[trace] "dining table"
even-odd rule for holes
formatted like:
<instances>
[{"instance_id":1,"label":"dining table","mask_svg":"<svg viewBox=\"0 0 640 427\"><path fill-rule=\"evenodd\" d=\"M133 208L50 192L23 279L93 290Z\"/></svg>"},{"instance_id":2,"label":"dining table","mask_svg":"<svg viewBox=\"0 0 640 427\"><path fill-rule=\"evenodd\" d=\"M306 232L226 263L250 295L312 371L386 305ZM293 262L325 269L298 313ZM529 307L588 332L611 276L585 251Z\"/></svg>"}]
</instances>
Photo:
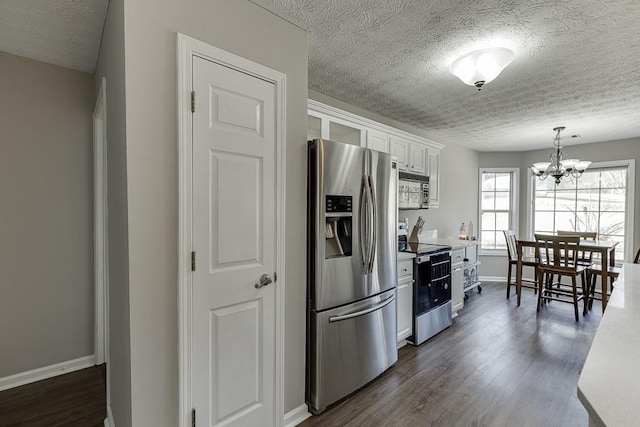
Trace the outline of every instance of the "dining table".
<instances>
[{"instance_id":1,"label":"dining table","mask_svg":"<svg viewBox=\"0 0 640 427\"><path fill-rule=\"evenodd\" d=\"M600 255L600 263L601 269L599 273L601 277L602 311L605 310L607 303L607 294L609 277L607 271L607 265L611 266L615 266L615 248L619 242L604 240L590 240L582 239L579 245L580 251L589 252ZM537 244L535 240L526 239L517 241L517 252L518 256L517 260L516 277L517 306L520 306L521 300L522 276L522 261L525 248L535 248Z\"/></svg>"}]
</instances>

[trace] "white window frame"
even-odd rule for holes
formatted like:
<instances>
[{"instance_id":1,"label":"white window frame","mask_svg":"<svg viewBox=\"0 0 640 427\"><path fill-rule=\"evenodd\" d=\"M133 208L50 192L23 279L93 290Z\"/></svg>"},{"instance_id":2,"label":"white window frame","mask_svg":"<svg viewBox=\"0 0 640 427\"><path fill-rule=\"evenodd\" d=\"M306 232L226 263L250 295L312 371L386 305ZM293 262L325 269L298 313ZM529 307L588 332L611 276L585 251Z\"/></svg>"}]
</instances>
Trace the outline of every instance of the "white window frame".
<instances>
[{"instance_id":1,"label":"white window frame","mask_svg":"<svg viewBox=\"0 0 640 427\"><path fill-rule=\"evenodd\" d=\"M479 168L478 183L478 228L477 230L480 250L479 254L485 256L507 256L507 249L489 249L483 248L481 243L482 221L482 173L512 173L512 180L511 184L512 192L509 221L511 229L515 230L517 236L519 231L519 205L520 181L519 177L520 173L520 168L515 167L511 168Z\"/></svg>"},{"instance_id":2,"label":"white window frame","mask_svg":"<svg viewBox=\"0 0 640 427\"><path fill-rule=\"evenodd\" d=\"M589 170L605 168L627 167L627 193L625 209L625 259L621 261L618 257L616 262L629 262L635 256L634 247L634 218L635 196L635 159L629 159L625 160L619 160L599 162L594 162L590 165ZM537 177L532 174L528 174L530 176L527 187L527 200L530 202L527 204L526 221L527 239L533 239L533 214L535 201L533 197L534 184ZM546 179L552 179L551 177Z\"/></svg>"}]
</instances>

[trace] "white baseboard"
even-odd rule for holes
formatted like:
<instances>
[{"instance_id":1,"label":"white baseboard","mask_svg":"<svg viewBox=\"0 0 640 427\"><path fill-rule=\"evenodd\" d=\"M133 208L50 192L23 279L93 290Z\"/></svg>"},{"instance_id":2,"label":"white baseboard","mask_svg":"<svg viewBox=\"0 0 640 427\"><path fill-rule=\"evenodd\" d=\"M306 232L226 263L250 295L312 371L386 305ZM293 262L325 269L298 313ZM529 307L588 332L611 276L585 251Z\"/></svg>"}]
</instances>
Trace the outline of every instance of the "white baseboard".
<instances>
[{"instance_id":1,"label":"white baseboard","mask_svg":"<svg viewBox=\"0 0 640 427\"><path fill-rule=\"evenodd\" d=\"M104 423L104 427L115 427L115 424L114 424L112 411L110 406L107 406L107 418L105 418Z\"/></svg>"},{"instance_id":2,"label":"white baseboard","mask_svg":"<svg viewBox=\"0 0 640 427\"><path fill-rule=\"evenodd\" d=\"M308 412L307 404L302 404L284 415L284 427L293 427L298 425L311 416L311 413Z\"/></svg>"},{"instance_id":3,"label":"white baseboard","mask_svg":"<svg viewBox=\"0 0 640 427\"><path fill-rule=\"evenodd\" d=\"M479 279L480 281L485 282L505 282L505 284L507 279L506 277L490 276L480 276Z\"/></svg>"},{"instance_id":4,"label":"white baseboard","mask_svg":"<svg viewBox=\"0 0 640 427\"><path fill-rule=\"evenodd\" d=\"M0 378L0 391L9 389L42 380L50 378L67 373L94 366L94 354L76 359L55 364L11 375L6 377Z\"/></svg>"}]
</instances>

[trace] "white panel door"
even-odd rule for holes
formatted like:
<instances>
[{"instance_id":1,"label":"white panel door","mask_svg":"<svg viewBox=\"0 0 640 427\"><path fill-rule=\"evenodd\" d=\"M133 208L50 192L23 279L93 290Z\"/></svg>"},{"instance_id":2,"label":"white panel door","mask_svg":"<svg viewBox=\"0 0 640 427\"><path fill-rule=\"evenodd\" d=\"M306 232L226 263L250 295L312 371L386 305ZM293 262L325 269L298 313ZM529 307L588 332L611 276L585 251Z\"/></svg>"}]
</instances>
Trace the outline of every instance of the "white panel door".
<instances>
[{"instance_id":1,"label":"white panel door","mask_svg":"<svg viewBox=\"0 0 640 427\"><path fill-rule=\"evenodd\" d=\"M383 133L370 130L367 130L367 148L368 148L386 153L389 153L389 136Z\"/></svg>"},{"instance_id":2,"label":"white panel door","mask_svg":"<svg viewBox=\"0 0 640 427\"><path fill-rule=\"evenodd\" d=\"M275 282L259 289L254 286L263 274L269 274L273 280L276 266L276 220L275 135L276 109L275 86L271 83L198 57L193 56L193 85L197 107L193 115L193 247L196 254L196 268L193 274L192 357L192 395L198 426L241 426L254 425L269 426L275 423L274 399L275 395Z\"/></svg>"}]
</instances>

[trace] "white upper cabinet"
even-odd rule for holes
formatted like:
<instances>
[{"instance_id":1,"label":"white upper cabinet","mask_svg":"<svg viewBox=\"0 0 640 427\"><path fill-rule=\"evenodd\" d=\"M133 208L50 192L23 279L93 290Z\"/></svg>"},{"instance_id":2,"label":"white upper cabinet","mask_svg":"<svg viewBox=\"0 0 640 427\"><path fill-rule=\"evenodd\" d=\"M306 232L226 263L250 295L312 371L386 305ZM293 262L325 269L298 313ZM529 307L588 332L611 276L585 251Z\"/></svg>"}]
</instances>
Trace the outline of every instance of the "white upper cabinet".
<instances>
[{"instance_id":1,"label":"white upper cabinet","mask_svg":"<svg viewBox=\"0 0 640 427\"><path fill-rule=\"evenodd\" d=\"M413 173L427 175L428 166L427 157L428 146L419 142L413 142L403 138L391 136L390 139L390 152L397 157L400 170L402 170Z\"/></svg>"},{"instance_id":2,"label":"white upper cabinet","mask_svg":"<svg viewBox=\"0 0 640 427\"><path fill-rule=\"evenodd\" d=\"M430 209L439 207L440 191L439 185L440 165L440 150L445 146L429 140L386 125L316 101L308 99L307 139L323 138L328 140L356 145L391 154L397 158L399 169L413 173L426 175L430 177Z\"/></svg>"},{"instance_id":3,"label":"white upper cabinet","mask_svg":"<svg viewBox=\"0 0 640 427\"><path fill-rule=\"evenodd\" d=\"M395 137L390 137L390 153L397 157L399 169L402 170L408 170L410 165L409 164L409 141L401 138Z\"/></svg>"},{"instance_id":4,"label":"white upper cabinet","mask_svg":"<svg viewBox=\"0 0 640 427\"><path fill-rule=\"evenodd\" d=\"M307 141L318 138L360 146L365 146L365 129L361 126L343 119L314 111L308 109L307 126Z\"/></svg>"},{"instance_id":5,"label":"white upper cabinet","mask_svg":"<svg viewBox=\"0 0 640 427\"><path fill-rule=\"evenodd\" d=\"M427 152L427 161L429 180L429 208L435 208L439 207L440 183L440 149L429 148Z\"/></svg>"},{"instance_id":6,"label":"white upper cabinet","mask_svg":"<svg viewBox=\"0 0 640 427\"><path fill-rule=\"evenodd\" d=\"M409 171L414 173L423 174L427 174L427 153L428 147L422 144L416 143L410 143L410 166Z\"/></svg>"},{"instance_id":7,"label":"white upper cabinet","mask_svg":"<svg viewBox=\"0 0 640 427\"><path fill-rule=\"evenodd\" d=\"M386 153L390 153L389 146L389 136L384 133L369 129L367 132L367 142L366 147L368 148Z\"/></svg>"}]
</instances>

